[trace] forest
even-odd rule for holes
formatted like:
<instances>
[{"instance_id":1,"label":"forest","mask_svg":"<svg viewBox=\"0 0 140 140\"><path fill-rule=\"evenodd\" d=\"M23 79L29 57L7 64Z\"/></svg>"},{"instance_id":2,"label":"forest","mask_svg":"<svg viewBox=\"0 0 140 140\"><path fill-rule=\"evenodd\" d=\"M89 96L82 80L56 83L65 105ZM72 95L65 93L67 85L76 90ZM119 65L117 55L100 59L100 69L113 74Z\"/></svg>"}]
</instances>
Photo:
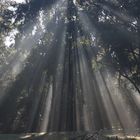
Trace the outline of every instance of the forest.
<instances>
[{"instance_id":1,"label":"forest","mask_svg":"<svg viewBox=\"0 0 140 140\"><path fill-rule=\"evenodd\" d=\"M11 134L53 132L98 132L103 131L103 133L116 134L132 136L140 133L140 0L0 0L0 134Z\"/></svg>"}]
</instances>

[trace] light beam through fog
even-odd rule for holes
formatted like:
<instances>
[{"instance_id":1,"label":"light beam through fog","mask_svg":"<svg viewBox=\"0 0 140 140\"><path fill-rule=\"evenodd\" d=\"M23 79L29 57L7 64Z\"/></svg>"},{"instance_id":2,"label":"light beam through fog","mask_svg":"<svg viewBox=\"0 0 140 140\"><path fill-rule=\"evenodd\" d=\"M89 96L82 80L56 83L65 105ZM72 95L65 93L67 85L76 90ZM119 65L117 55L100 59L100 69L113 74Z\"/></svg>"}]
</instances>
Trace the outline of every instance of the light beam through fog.
<instances>
[{"instance_id":1,"label":"light beam through fog","mask_svg":"<svg viewBox=\"0 0 140 140\"><path fill-rule=\"evenodd\" d=\"M24 35L21 37L17 51L13 56L9 57L7 61L7 65L2 67L1 68L0 72L1 76L1 81L6 81L6 82L2 84L6 86L6 85L10 84L11 81L5 79L8 79L8 77L12 77L13 80L12 81L16 79L16 77L24 68L26 64L26 60L30 54L30 53L32 50L47 31L47 28L54 28L52 27L54 23L52 24L53 21L56 15L57 18L57 15L63 12L64 14L63 10L59 9L60 5L66 5L66 2L61 0L62 1L59 1L52 6L50 10L42 11L39 12L38 19L33 25L30 25L26 30L25 28ZM11 43L15 43L15 35L18 34L18 30L14 29L13 32L11 31L9 36L6 37L5 43L7 47L10 47ZM2 93L0 98L4 97ZM8 41L11 40L12 37L13 38L11 42ZM48 17L49 18L44 18L44 17Z\"/></svg>"},{"instance_id":2,"label":"light beam through fog","mask_svg":"<svg viewBox=\"0 0 140 140\"><path fill-rule=\"evenodd\" d=\"M40 132L42 136L45 132L90 132L94 132L102 130L112 135L116 133L123 135L125 134L129 136L134 135L134 131L139 130L140 128L140 94L133 89L134 85L127 79L121 79L125 85L119 85L117 74L112 74L115 67L105 66L97 60L102 60L103 54L106 55L107 45L100 39L102 38L100 28L105 21L99 14L96 22L92 21L90 16L85 12L86 4L82 7L79 1L73 0L66 1L64 0L59 0L52 5L50 9L40 10L36 18L36 22L25 29L17 44L16 35L20 34L20 31L16 28L10 31L4 42L7 47L13 47L15 44L16 50L13 55L8 58L7 65L2 65L0 72L1 87L0 104L0 128L5 134L6 132L15 133ZM99 4L103 9L113 13L114 15L119 17L121 20L135 24L134 20L128 16L121 15L116 11L104 5ZM22 137L23 139L31 136L30 134ZM115 52L112 52L111 56L115 56ZM113 4L118 4L115 0ZM105 14L103 10L101 14ZM116 47L113 51L117 51Z\"/></svg>"},{"instance_id":3,"label":"light beam through fog","mask_svg":"<svg viewBox=\"0 0 140 140\"><path fill-rule=\"evenodd\" d=\"M105 112L107 113L107 117L111 126L111 129L114 130L122 129L126 131L131 132L131 130L135 130L139 128L139 117L137 113L139 111L140 107L139 105L137 106L137 103L139 102L134 100L133 105L137 107L135 107L139 109L135 112L131 102L130 103L130 98L135 98L135 100L137 95L137 100L139 100L140 98L140 97L136 92L135 95L131 96L132 92L131 94L125 93L128 92L123 89L121 89L114 84L112 83L116 83L109 73L110 72L107 72L108 76L107 78L106 73L102 73L102 72L98 70L92 73L95 77L94 77L96 80L98 86L99 86L98 96L96 99L98 103L99 97L100 96L101 98L99 102L103 102L103 106L100 106L99 110L102 110L104 106L105 108ZM94 37L96 37L96 34L98 34L98 32L95 28L91 23L88 17L85 13L84 14L78 6L77 9L79 9L79 18L82 25L84 29L90 36L94 35ZM95 84L90 85L87 81L91 81L91 77L93 76L88 76L87 74L91 73L92 72L84 72L86 73L86 76L82 79L80 80L85 83L83 83L83 90L85 89L85 90L84 94L88 94L91 92L87 90L90 90L93 86ZM96 59L94 55L92 48L87 48L88 50L88 54L86 54L90 56L93 52L93 58L90 60L92 63L92 59ZM86 61L86 56L82 56L85 54L84 53L80 53L79 55L83 60L80 62L87 64L89 62L81 62L83 61ZM88 66L83 66L79 69L81 69L81 76L83 75L82 72L82 71L88 71L85 69L88 69ZM91 39L92 44L95 44L95 48L97 48L96 43L94 43L96 39L97 38L94 38L92 41L92 36ZM83 47L80 47L80 52L84 52ZM93 92L91 93L96 95L97 91L91 91ZM90 122L88 123L92 125L90 126L94 126L95 125ZM88 87L84 87L88 83ZM90 98L86 101L90 102ZM90 120L89 117L87 120ZM94 118L94 117L95 116L91 117ZM104 120L103 117L102 120ZM97 109L96 112L97 114ZM88 111L91 112L93 111ZM89 113L84 113L87 114Z\"/></svg>"}]
</instances>

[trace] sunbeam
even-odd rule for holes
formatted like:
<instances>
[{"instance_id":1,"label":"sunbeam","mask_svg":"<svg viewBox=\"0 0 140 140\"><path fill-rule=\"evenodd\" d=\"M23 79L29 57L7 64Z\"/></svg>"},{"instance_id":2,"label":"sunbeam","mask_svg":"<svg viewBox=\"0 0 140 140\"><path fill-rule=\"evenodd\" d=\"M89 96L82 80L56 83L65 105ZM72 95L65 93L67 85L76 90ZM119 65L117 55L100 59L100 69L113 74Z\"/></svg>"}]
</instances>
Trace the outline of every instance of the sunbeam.
<instances>
[{"instance_id":1,"label":"sunbeam","mask_svg":"<svg viewBox=\"0 0 140 140\"><path fill-rule=\"evenodd\" d=\"M137 28L138 25L137 24L138 22L134 17L130 16L124 12L122 11L118 11L112 8L107 5L99 4L103 9L110 12L114 15L121 19L123 21L127 23L131 26L135 28Z\"/></svg>"},{"instance_id":2,"label":"sunbeam","mask_svg":"<svg viewBox=\"0 0 140 140\"><path fill-rule=\"evenodd\" d=\"M124 93L129 91L122 90L122 89L114 84L118 82L113 81L113 79L109 73L109 71L107 72L109 76L109 80L106 76L106 73L99 70L98 70L94 72L93 71L94 77L95 75L94 80L96 79L97 85L99 86L98 97L96 100L97 101L99 100L99 96L101 97L100 102L103 102L103 106L105 107L105 112L107 113L107 117L112 131L119 130L123 130L127 132L131 130L135 130L139 129L139 121L140 121L138 116L139 114L139 106L137 106L137 101L133 100L133 104L129 99L132 98L136 98L131 96L131 93ZM96 36L99 34L96 28L91 23L87 15L83 12L77 6L80 21L82 26L83 26L83 30L88 33L91 39L91 43L94 47L92 48L86 44L87 47L84 49L89 51L86 52L90 59L91 65L92 63L92 59L96 61L96 59L95 52L98 47L95 40L96 40ZM85 72L86 76L80 80L84 82L82 87L83 87L83 91L86 95L90 93L94 94L98 91L86 91L91 89L94 86L91 83L91 87L89 82L90 81L92 76L88 76L87 73L91 73L92 72ZM80 69L82 70L81 73L81 78L83 74L83 69L84 70L88 68L88 66L82 66ZM132 107L132 103L135 107L136 105L138 109L135 113L134 110L130 107ZM78 54L81 58L83 55L82 61L87 61L84 59L88 59L82 54ZM134 96L137 96L137 100L139 100L140 96L137 94ZM90 124L95 127L95 124L92 124L90 120ZM83 65L89 63L87 62L82 62L84 63ZM89 86L84 88L87 85L85 84L88 83L88 85ZM87 99L88 103L89 103L90 99ZM105 117L100 120L104 120ZM86 78L88 79L86 82ZM92 105L90 106L94 106L96 105ZM101 110L102 106L99 110ZM96 108L96 112L97 114L97 110ZM87 112L84 114L88 114ZM94 117L95 116L91 117L94 118ZM94 68L95 64L93 67ZM92 111L87 111L90 112ZM89 120L91 119L86 119ZM89 129L88 127L87 130Z\"/></svg>"},{"instance_id":3,"label":"sunbeam","mask_svg":"<svg viewBox=\"0 0 140 140\"><path fill-rule=\"evenodd\" d=\"M127 140L138 139L140 132L140 54L140 44L139 37L140 33L139 24L140 15L139 8L140 2L136 0L133 2L130 0L128 2L121 0L67 0L10 0L0 2L0 90L0 133L9 134L20 134L13 136L17 139L38 139L59 140L57 139L74 140ZM133 6L129 5L133 3Z\"/></svg>"},{"instance_id":4,"label":"sunbeam","mask_svg":"<svg viewBox=\"0 0 140 140\"><path fill-rule=\"evenodd\" d=\"M26 63L26 59L30 56L30 53L32 50L47 31L46 32L44 31L49 29L47 28L53 28L53 26L55 26L54 20L57 16L58 15L63 12L64 13L63 9L57 9L61 6L59 5L66 5L66 1L65 4L63 0L59 1L54 5L52 6L51 10L47 11L44 11L44 15L43 16L43 11L40 11L37 22L27 28L24 32L24 35L21 37L17 51L14 55L7 60L7 65L2 67L0 72L1 74L1 81L5 82L2 84L6 86L5 87L9 85L11 81L7 80L8 79L7 76L10 77L12 77L12 81L17 78L16 77L24 68ZM15 29L12 34L12 31L11 33L13 37L14 35L14 34L18 33L18 30ZM9 47L9 41L6 42L7 47ZM4 93L0 95L2 99ZM49 17L44 19L44 18L41 16L47 17ZM14 43L15 41L16 40L11 41ZM43 22L42 19L42 17L43 18ZM10 35L9 37L11 38Z\"/></svg>"},{"instance_id":5,"label":"sunbeam","mask_svg":"<svg viewBox=\"0 0 140 140\"><path fill-rule=\"evenodd\" d=\"M48 131L48 126L50 119L49 117L51 114L52 118L54 114L55 118L53 121L55 120L57 121L53 123L55 123L55 127L57 127L57 125L59 118L59 114L60 116L59 112L61 99L61 92L63 85L62 86L63 82L62 84L63 76L63 70L64 58L65 48L64 50L65 40L65 34L66 32L64 27L63 31L64 29L62 36L62 40L61 44L60 53L58 57L58 64L56 70L55 81L51 80L51 84L50 82L48 92L46 99L44 99L43 103L44 105L42 107L41 117L38 129L39 132L44 132ZM51 112L51 104L53 107L54 112ZM52 94L54 94L53 98L54 98L52 103ZM53 90L52 92L54 84L55 86L54 92Z\"/></svg>"}]
</instances>

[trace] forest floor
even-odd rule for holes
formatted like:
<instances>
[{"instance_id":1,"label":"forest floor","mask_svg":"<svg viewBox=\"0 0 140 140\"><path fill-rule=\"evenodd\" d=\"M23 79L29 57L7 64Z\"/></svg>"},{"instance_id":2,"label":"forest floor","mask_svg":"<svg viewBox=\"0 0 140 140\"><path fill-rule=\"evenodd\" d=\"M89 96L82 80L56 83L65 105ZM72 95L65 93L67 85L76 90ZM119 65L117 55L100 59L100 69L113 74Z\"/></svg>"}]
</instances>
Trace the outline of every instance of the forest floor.
<instances>
[{"instance_id":1,"label":"forest floor","mask_svg":"<svg viewBox=\"0 0 140 140\"><path fill-rule=\"evenodd\" d=\"M113 135L100 134L92 133L77 133L73 132L75 133L69 132L71 133L65 132L67 133L64 132L60 133L40 133L24 134L18 134L20 135L12 134L4 134L0 135L0 140L140 140L140 136L139 135L135 136L130 136Z\"/></svg>"}]
</instances>

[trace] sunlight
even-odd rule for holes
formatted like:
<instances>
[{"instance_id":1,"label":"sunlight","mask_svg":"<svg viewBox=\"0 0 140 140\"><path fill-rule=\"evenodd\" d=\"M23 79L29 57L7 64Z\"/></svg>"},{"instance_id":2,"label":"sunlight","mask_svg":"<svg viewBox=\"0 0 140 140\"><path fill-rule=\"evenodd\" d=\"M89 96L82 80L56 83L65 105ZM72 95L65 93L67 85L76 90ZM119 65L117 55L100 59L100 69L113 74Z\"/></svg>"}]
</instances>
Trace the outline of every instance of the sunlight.
<instances>
[{"instance_id":1,"label":"sunlight","mask_svg":"<svg viewBox=\"0 0 140 140\"><path fill-rule=\"evenodd\" d=\"M15 41L16 35L20 32L16 29L14 29L8 33L9 35L4 38L4 43L6 47L13 47L15 45Z\"/></svg>"},{"instance_id":2,"label":"sunlight","mask_svg":"<svg viewBox=\"0 0 140 140\"><path fill-rule=\"evenodd\" d=\"M97 93L100 94L103 105L105 108L109 122L112 128L112 130L116 130L123 129L127 131L128 128L132 129L136 129L139 128L139 120L138 116L133 110L131 107L131 103L128 98L132 98L136 99L136 97L128 97L131 95L124 95L124 91L123 91L118 87L116 87L114 79L110 76L109 77L110 74L108 72L108 78L105 73L101 72L103 73L101 74L100 70L96 70L98 71L93 72L96 78L97 84L99 87L100 92ZM87 16L83 11L79 10L78 12L79 14L79 18L85 31L91 36L91 40L94 42L96 38L95 38L97 33L96 29L94 27ZM87 82L83 84L83 89L87 89L85 90L89 92L88 93L92 92L90 91L91 87L89 82L89 87L84 87L88 81ZM89 67L87 66L83 66L79 69L83 70L81 72L81 76L83 75L83 71ZM133 93L133 96L137 96L137 101L134 101L134 104L138 104L139 107L138 101L140 97L140 95L134 95ZM88 76L86 73L86 77L83 78L82 77L82 81L85 81L87 76L87 78L90 80L92 76ZM121 16L122 19L126 21L131 18L127 18L123 16ZM81 62L85 64L88 63L83 61L87 61L83 59L86 59L84 55L82 59L83 62ZM89 48L88 56L92 52L91 48ZM120 14L115 12L116 16ZM100 20L104 21L105 20L101 18ZM80 57L82 57L82 54L79 54ZM90 101L90 99L87 100ZM87 114L87 113L88 112L84 113ZM88 73L90 72L85 72ZM89 120L91 119L86 119Z\"/></svg>"},{"instance_id":3,"label":"sunlight","mask_svg":"<svg viewBox=\"0 0 140 140\"><path fill-rule=\"evenodd\" d=\"M7 1L18 3L26 3L26 0L4 0Z\"/></svg>"},{"instance_id":4,"label":"sunlight","mask_svg":"<svg viewBox=\"0 0 140 140\"><path fill-rule=\"evenodd\" d=\"M4 88L5 90L7 86L16 79L16 76L25 68L26 60L30 54L32 50L32 49L36 47L36 44L38 44L40 39L44 36L45 32L45 31L48 27L52 29L52 30L56 30L55 29L54 27L56 23L53 22L54 19L59 13L64 12L63 10L59 9L60 5L64 5L66 9L66 7L67 3L63 0L60 0L52 6L52 8L48 11L49 10L44 11L40 11L38 18L38 19L35 23L31 25L27 28L25 29L24 34L21 38L20 43L19 41L19 46L16 47L18 47L16 53L12 54L14 55L10 57L7 59L7 64L6 66L4 64L1 68L1 72L4 73L0 79L1 81L2 79L5 88ZM16 41L16 37L19 33L18 29L13 29L9 34L6 38L5 36L4 42L7 48L8 47L14 47ZM1 100L4 94L4 90L2 94L1 92L1 96L0 98ZM9 77L13 77L11 79L7 78ZM5 67L6 67L6 70L4 72ZM52 15L50 16L45 16L47 15ZM42 17L46 17L45 19ZM5 80L8 79L10 80Z\"/></svg>"},{"instance_id":5,"label":"sunlight","mask_svg":"<svg viewBox=\"0 0 140 140\"><path fill-rule=\"evenodd\" d=\"M137 27L137 22L135 18L128 15L124 12L122 11L117 11L108 6L101 4L99 4L103 9L112 13L123 21L129 23L131 26L136 27Z\"/></svg>"},{"instance_id":6,"label":"sunlight","mask_svg":"<svg viewBox=\"0 0 140 140\"><path fill-rule=\"evenodd\" d=\"M51 109L53 92L52 89L53 91L52 86L53 88L52 84L50 84L48 92L47 98L45 102L44 108L45 108L43 113L41 117L41 120L39 132L46 132L48 127L49 119L49 117Z\"/></svg>"},{"instance_id":7,"label":"sunlight","mask_svg":"<svg viewBox=\"0 0 140 140\"><path fill-rule=\"evenodd\" d=\"M73 2L76 6L76 0L73 0Z\"/></svg>"},{"instance_id":8,"label":"sunlight","mask_svg":"<svg viewBox=\"0 0 140 140\"><path fill-rule=\"evenodd\" d=\"M61 0L54 4L50 10L42 11L40 11L39 15L36 22L28 27L25 31L23 36L20 38L22 38L19 42L19 47L18 45L17 51L12 59L12 62L7 65L6 70L3 72L4 74L1 79L3 79L2 81L5 85L3 88L3 92L0 97L1 101L5 99L6 95L6 89L12 82L16 81L17 76L25 69L26 65L31 65L32 67L32 64L28 63L28 59L26 59L33 55L32 54L32 50L38 49L36 44L38 44L40 39L41 40L43 39L41 38L49 39L48 40L47 44L44 44L46 48L45 51L48 51L46 52L40 52L39 55L41 56L36 56L37 58L38 59L33 61L38 61L38 65L42 64L42 60L46 57L46 53L49 57L51 53L51 49L55 49L55 47L53 46L57 39L54 35L57 35L60 28L63 28L63 22L64 24L63 18L64 15L60 13L65 13L65 10L67 10L67 2L63 0ZM36 130L40 132L44 132L47 130L49 122L49 118L51 109L54 83L53 83L51 79L50 82L46 90L45 90L45 94L48 95L44 99L45 102L42 102L41 111L39 115L38 130ZM59 82L60 78L59 73L62 77L62 69L61 71L63 60L64 62L64 43L63 45L65 38L66 30L64 27L65 31L63 32L62 39L62 45L60 49L61 51L59 55L58 62L58 69L57 67L58 72L56 73L57 83L59 83L62 87L62 83ZM31 128L34 122L36 111L38 107L40 98L38 98L33 108L32 113L30 117L30 121L28 129L32 129ZM45 77L47 77L47 72L42 79L42 80L39 86L39 94L44 91L42 91L44 87L42 86L47 86L45 82ZM13 129L16 129L18 125L20 117L18 117L14 119L13 125ZM36 74L36 71L40 69L40 66L36 69L32 69ZM11 75L12 79L8 80L9 81L5 80ZM59 9L60 5L64 7L63 9ZM35 73L34 78L38 77ZM58 17L57 23L56 21L56 17ZM11 61L11 58L9 58L9 61ZM49 59L45 61L49 61ZM19 116L18 113L17 116Z\"/></svg>"},{"instance_id":9,"label":"sunlight","mask_svg":"<svg viewBox=\"0 0 140 140\"><path fill-rule=\"evenodd\" d=\"M125 92L123 88L119 87L114 84L116 82L109 82L112 81L116 80L114 77L114 80L108 72L107 77L105 77L106 82L111 95L113 101L115 105L118 112L119 117L122 122L124 129L135 129L139 128L139 118L136 113L133 109L132 106L132 102L130 101L131 95L132 93L128 94L130 93L125 93L124 95L124 91ZM135 102L134 101L133 106L135 106ZM140 94L138 98L139 100L140 98ZM126 92L128 92L127 90Z\"/></svg>"},{"instance_id":10,"label":"sunlight","mask_svg":"<svg viewBox=\"0 0 140 140\"><path fill-rule=\"evenodd\" d=\"M97 44L96 39L96 35L97 37L98 32L94 26L91 22L87 15L82 11L80 10L78 10L79 19L79 23L80 22L82 26L84 31L89 34L90 38L90 42L93 48L94 46L95 48L98 47Z\"/></svg>"},{"instance_id":11,"label":"sunlight","mask_svg":"<svg viewBox=\"0 0 140 140\"><path fill-rule=\"evenodd\" d=\"M63 34L62 34L62 40L60 45L61 48L60 48L60 52L59 55L57 59L58 59L58 64L57 64L56 73L55 76L56 78L55 78L56 79L55 82L54 81L52 82L52 77L50 81L51 83L49 84L48 93L46 98L42 107L42 112L40 117L41 119L40 119L39 127L38 127L38 130L39 132L45 132L48 131L48 127L50 122L53 124L54 122L57 129L58 126L57 127L58 119L59 119L59 112L58 111L59 111L59 108L60 106L59 105L60 105L61 101L59 100L61 96L61 91L63 86L63 83L62 82L63 82L63 70L64 70L63 62L64 63L64 55L65 55L65 34L66 34L66 27L64 27ZM56 110L56 112L53 112L57 114L53 114L51 110L53 109L53 110ZM51 122L51 120L54 117L56 118L53 120L53 122ZM55 89L53 89L53 84L55 84ZM54 103L52 98L54 98L55 99L55 102ZM50 119L50 116L52 116L52 118ZM56 113L57 111L58 113ZM52 115L55 115L55 116ZM52 96L54 96L52 97ZM60 96L60 97L59 97ZM58 98L58 99L57 99ZM57 99L57 100L56 99ZM55 122L56 121L56 122Z\"/></svg>"},{"instance_id":12,"label":"sunlight","mask_svg":"<svg viewBox=\"0 0 140 140\"><path fill-rule=\"evenodd\" d=\"M140 63L139 59L140 55L140 46L138 25L139 21L138 0L134 2L130 1L116 0L49 0L1 0L0 5L0 25L3 29L0 29L0 133L19 133L18 137L22 140L27 139L47 139L58 139L58 135L68 133L68 137L64 137L64 139L104 139L113 140L126 139L131 140L140 138L135 134L140 132ZM132 2L135 5L131 7Z\"/></svg>"}]
</instances>

